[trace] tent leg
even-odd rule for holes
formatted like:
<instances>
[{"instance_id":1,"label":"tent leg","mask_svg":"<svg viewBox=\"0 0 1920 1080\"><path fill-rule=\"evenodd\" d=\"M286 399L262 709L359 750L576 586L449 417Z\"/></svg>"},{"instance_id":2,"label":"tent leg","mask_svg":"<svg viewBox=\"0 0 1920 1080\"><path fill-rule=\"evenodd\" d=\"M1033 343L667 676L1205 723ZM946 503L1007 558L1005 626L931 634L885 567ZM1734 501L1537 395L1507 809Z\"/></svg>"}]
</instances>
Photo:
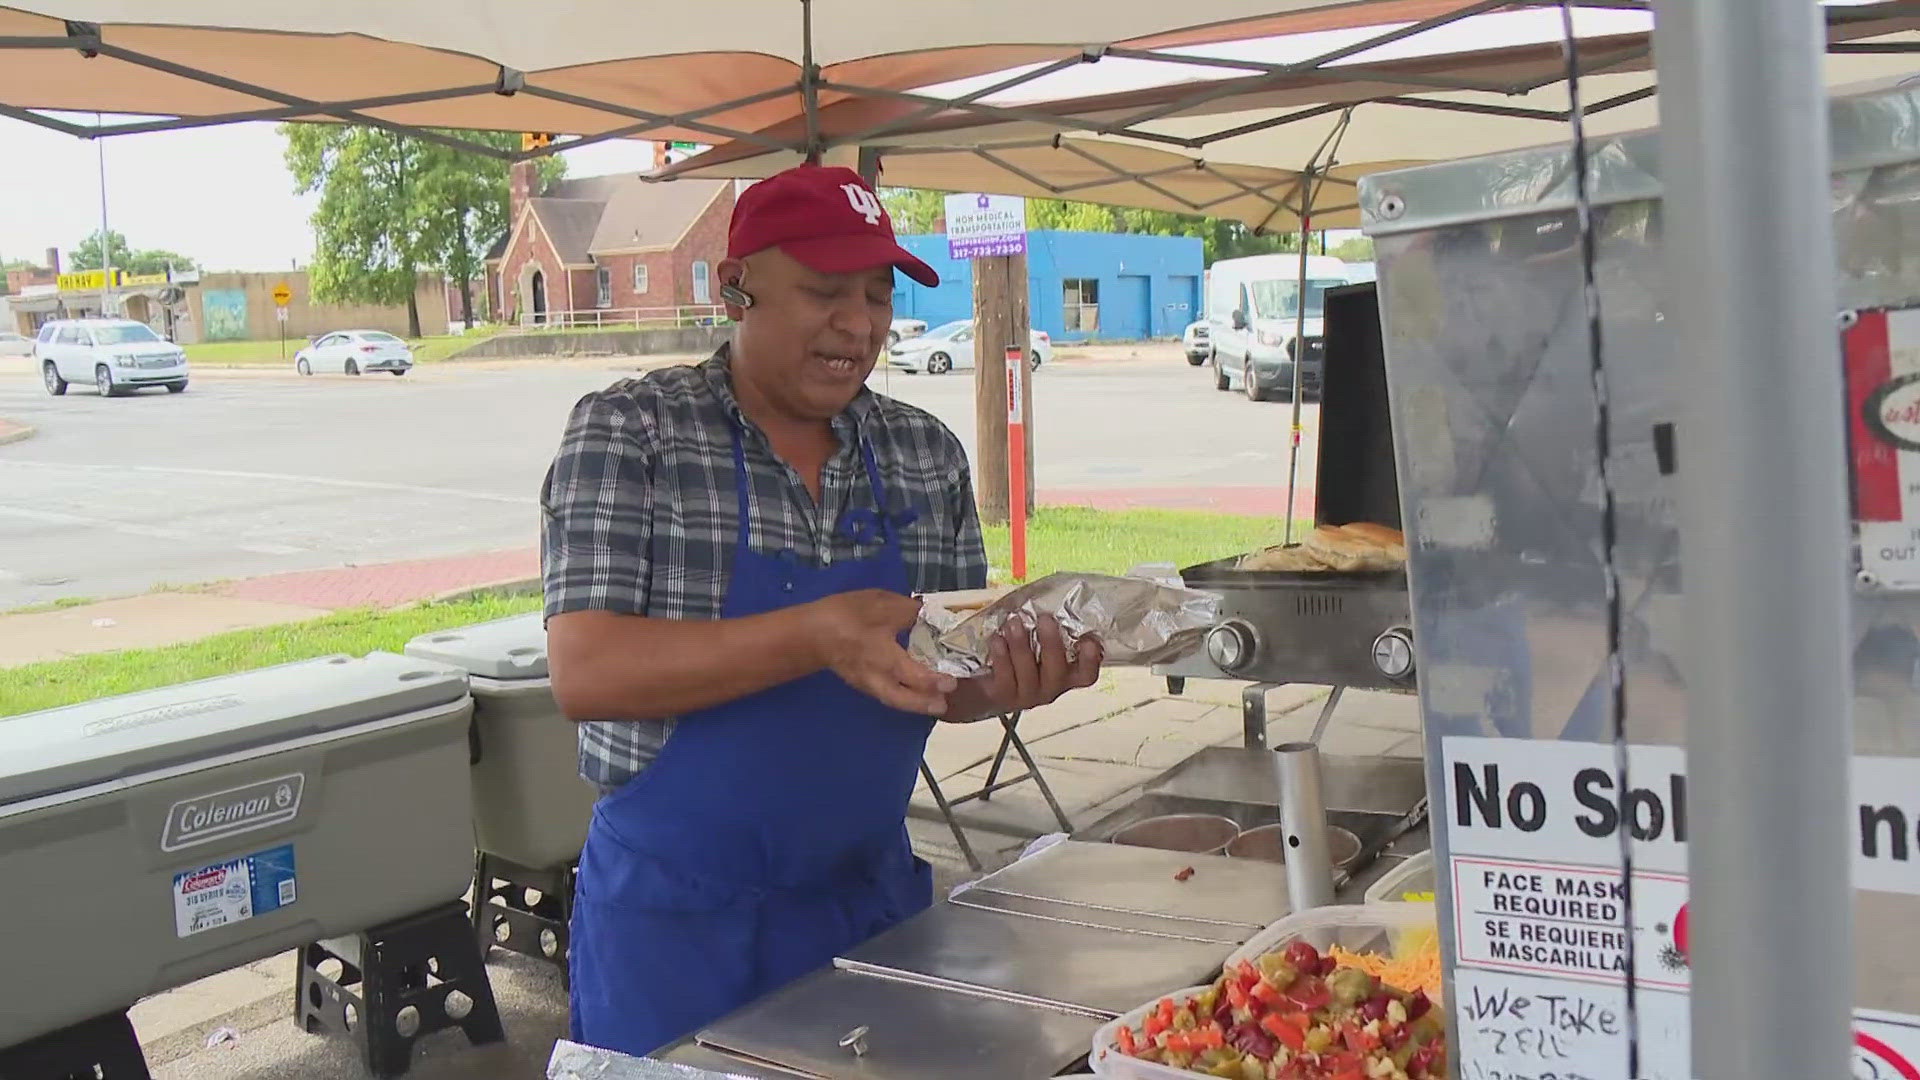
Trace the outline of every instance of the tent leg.
<instances>
[{"instance_id":1,"label":"tent leg","mask_svg":"<svg viewBox=\"0 0 1920 1080\"><path fill-rule=\"evenodd\" d=\"M1849 813L1849 530L1833 231L1830 206L1828 113L1822 81L1822 11L1802 0L1656 0L1656 57L1661 102L1667 310L1674 321L1684 410L1677 425L1683 573L1690 618L1688 773L1690 899L1711 914L1692 935L1693 1075L1709 1080L1794 1080L1846 1072L1853 996ZM1794 513L1780 514L1780 493L1792 492ZM1767 873L1785 853L1793 873Z\"/></svg>"}]
</instances>

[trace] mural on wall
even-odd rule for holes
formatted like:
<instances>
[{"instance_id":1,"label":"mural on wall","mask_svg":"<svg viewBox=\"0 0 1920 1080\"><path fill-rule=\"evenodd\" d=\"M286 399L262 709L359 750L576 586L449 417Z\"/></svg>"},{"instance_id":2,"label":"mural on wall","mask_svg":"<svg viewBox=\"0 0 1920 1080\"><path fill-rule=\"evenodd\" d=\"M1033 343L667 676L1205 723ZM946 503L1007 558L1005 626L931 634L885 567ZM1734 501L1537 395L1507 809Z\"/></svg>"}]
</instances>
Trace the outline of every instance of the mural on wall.
<instances>
[{"instance_id":1,"label":"mural on wall","mask_svg":"<svg viewBox=\"0 0 1920 1080\"><path fill-rule=\"evenodd\" d=\"M239 289L220 289L202 291L202 304L204 316L204 335L206 340L246 340L249 333L246 292Z\"/></svg>"}]
</instances>

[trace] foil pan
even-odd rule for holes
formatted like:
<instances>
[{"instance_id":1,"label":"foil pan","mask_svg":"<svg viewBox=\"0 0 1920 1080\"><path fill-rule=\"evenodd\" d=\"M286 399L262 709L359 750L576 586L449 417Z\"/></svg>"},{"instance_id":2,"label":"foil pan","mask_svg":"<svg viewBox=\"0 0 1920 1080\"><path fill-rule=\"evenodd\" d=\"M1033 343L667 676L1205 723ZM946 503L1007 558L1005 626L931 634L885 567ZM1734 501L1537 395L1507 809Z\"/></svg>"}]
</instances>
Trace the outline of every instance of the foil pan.
<instances>
[{"instance_id":1,"label":"foil pan","mask_svg":"<svg viewBox=\"0 0 1920 1080\"><path fill-rule=\"evenodd\" d=\"M909 636L908 652L921 662L956 679L984 675L990 666L990 642L1009 619L1018 619L1031 630L1043 613L1058 621L1072 656L1076 643L1089 636L1099 641L1106 665L1151 665L1171 662L1195 650L1219 615L1220 599L1211 594L1145 578L1059 572L1007 592L974 609L949 607L939 593L924 597L920 617ZM977 600L979 594L957 594Z\"/></svg>"}]
</instances>

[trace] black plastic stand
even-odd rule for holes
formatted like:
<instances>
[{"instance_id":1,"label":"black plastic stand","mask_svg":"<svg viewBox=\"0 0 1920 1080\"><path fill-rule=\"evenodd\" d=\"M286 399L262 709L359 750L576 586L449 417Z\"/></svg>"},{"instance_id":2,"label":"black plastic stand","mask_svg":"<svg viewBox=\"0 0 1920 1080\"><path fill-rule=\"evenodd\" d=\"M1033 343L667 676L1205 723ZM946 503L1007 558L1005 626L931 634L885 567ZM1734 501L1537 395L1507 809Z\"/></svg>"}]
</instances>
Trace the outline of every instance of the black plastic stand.
<instances>
[{"instance_id":1,"label":"black plastic stand","mask_svg":"<svg viewBox=\"0 0 1920 1080\"><path fill-rule=\"evenodd\" d=\"M149 1070L131 1023L123 1011L97 1017L8 1048L0 1048L0 1080L150 1080Z\"/></svg>"},{"instance_id":2,"label":"black plastic stand","mask_svg":"<svg viewBox=\"0 0 1920 1080\"><path fill-rule=\"evenodd\" d=\"M304 1032L343 1035L355 1041L372 1075L383 1080L405 1074L410 1069L413 1043L421 1037L458 1027L473 1045L502 1041L504 1034L484 963L474 943L466 904L457 901L344 938L310 944L302 948L295 1015ZM340 964L341 973L333 978L319 970L328 960Z\"/></svg>"},{"instance_id":3,"label":"black plastic stand","mask_svg":"<svg viewBox=\"0 0 1920 1080\"><path fill-rule=\"evenodd\" d=\"M540 870L529 868L495 855L479 851L476 861L474 902L471 908L471 925L483 959L494 946L557 965L564 987L570 987L568 959L576 866L572 864ZM539 900L530 903L527 896L529 890L539 893Z\"/></svg>"}]
</instances>

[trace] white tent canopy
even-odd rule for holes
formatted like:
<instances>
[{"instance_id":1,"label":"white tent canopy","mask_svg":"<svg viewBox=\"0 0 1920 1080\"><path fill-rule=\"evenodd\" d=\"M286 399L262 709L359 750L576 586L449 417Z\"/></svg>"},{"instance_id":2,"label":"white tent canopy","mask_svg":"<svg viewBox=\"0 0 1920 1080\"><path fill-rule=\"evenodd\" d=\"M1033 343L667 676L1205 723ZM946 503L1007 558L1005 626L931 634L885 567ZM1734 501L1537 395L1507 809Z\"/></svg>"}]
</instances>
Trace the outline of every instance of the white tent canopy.
<instances>
[{"instance_id":1,"label":"white tent canopy","mask_svg":"<svg viewBox=\"0 0 1920 1080\"><path fill-rule=\"evenodd\" d=\"M900 92L1024 65L1072 66L1114 44L1140 49L1188 46L1283 30L1320 30L1426 17L1462 6L1467 0L1190 0L1103 0L1093 20L1082 5L976 0L968 10L927 17L881 0L735 0L697 5L629 0L463 0L453 3L348 0L276 5L236 0L26 0L0 6L0 114L85 136L254 120L340 120L412 128L516 130L602 138L755 139L757 131L815 107L879 92ZM163 117L92 130L46 114L76 111Z\"/></svg>"},{"instance_id":2,"label":"white tent canopy","mask_svg":"<svg viewBox=\"0 0 1920 1080\"><path fill-rule=\"evenodd\" d=\"M1113 158L1150 146L1179 152L1199 174L1248 167L1289 173L1332 168L1332 182L1316 189L1314 227L1348 227L1358 222L1351 200L1351 179L1416 161L1445 160L1558 141L1565 137L1568 108L1565 58L1558 44L1529 43L1290 73L1249 76L1202 88L1174 85L1073 100L1021 103L1022 116L989 123L953 111L904 122L906 103L863 98L823 107L817 123L826 141L847 140L826 155L852 164L858 147L877 155L885 184L1071 198L1230 217L1272 230L1298 228L1298 188L1278 214L1254 201L1169 200L1165 191L1116 179L1087 188L1085 155ZM1601 136L1650 127L1658 120L1649 34L1644 32L1587 37L1581 41L1582 95L1589 134ZM1904 76L1920 69L1920 16L1909 3L1831 9L1827 82L1838 87ZM661 176L752 177L766 175L802 159L797 151L770 150L762 143L726 143L662 171ZM760 134L788 146L799 119L791 119Z\"/></svg>"}]
</instances>

